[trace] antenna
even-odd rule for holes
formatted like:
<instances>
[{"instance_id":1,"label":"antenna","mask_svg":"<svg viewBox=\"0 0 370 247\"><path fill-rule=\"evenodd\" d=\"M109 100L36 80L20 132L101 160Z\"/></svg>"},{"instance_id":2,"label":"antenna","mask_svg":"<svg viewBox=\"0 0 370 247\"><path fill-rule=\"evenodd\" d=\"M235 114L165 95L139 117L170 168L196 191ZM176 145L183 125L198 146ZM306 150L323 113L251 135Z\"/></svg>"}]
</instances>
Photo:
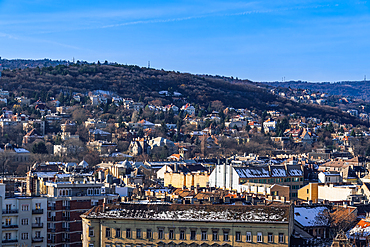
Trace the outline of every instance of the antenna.
<instances>
[{"instance_id":1,"label":"antenna","mask_svg":"<svg viewBox=\"0 0 370 247\"><path fill-rule=\"evenodd\" d=\"M364 81L366 82L366 74L364 77Z\"/></svg>"},{"instance_id":2,"label":"antenna","mask_svg":"<svg viewBox=\"0 0 370 247\"><path fill-rule=\"evenodd\" d=\"M150 61L148 61L148 68L150 68Z\"/></svg>"},{"instance_id":3,"label":"antenna","mask_svg":"<svg viewBox=\"0 0 370 247\"><path fill-rule=\"evenodd\" d=\"M75 63L75 58L73 56L73 63Z\"/></svg>"}]
</instances>

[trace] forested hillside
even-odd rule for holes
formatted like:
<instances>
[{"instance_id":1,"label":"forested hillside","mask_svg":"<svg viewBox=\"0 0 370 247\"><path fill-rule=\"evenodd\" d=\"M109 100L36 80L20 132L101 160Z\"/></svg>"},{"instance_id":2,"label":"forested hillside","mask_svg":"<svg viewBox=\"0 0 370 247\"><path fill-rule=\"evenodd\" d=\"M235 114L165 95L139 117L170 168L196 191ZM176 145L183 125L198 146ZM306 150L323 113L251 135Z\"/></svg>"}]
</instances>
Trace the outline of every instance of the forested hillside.
<instances>
[{"instance_id":1,"label":"forested hillside","mask_svg":"<svg viewBox=\"0 0 370 247\"><path fill-rule=\"evenodd\" d=\"M279 110L286 114L293 113L299 115L317 117L321 119L332 119L340 122L358 124L363 122L346 114L335 108L304 104L299 104L272 94L267 90L252 82L235 80L231 83L222 77L199 76L186 73L151 69L134 66L99 64L74 64L69 66L59 65L55 67L33 68L10 70L3 70L0 82L2 88L16 94L22 92L27 96L32 97L36 91L49 95L56 95L61 92L68 93L78 92L85 93L94 90L107 90L115 92L121 96L147 102L163 97L157 92L164 90L181 93L181 97L167 97L167 100L179 105L188 102L206 107L213 101L220 100L224 106L229 106L237 108L247 108L260 113L266 110Z\"/></svg>"}]
</instances>

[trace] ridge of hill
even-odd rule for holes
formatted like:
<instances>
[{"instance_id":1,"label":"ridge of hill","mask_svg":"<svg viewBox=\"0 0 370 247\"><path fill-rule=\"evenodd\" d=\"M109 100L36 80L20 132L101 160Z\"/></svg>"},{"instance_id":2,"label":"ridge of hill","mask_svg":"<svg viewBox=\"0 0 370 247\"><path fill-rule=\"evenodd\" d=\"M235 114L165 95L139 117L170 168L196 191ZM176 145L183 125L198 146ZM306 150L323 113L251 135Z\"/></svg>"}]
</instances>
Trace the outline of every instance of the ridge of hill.
<instances>
[{"instance_id":1,"label":"ridge of hill","mask_svg":"<svg viewBox=\"0 0 370 247\"><path fill-rule=\"evenodd\" d=\"M149 102L153 100L163 98L159 91L167 90L171 92L180 92L182 97L166 97L167 101L180 105L187 102L206 107L213 101L221 101L223 105L238 108L247 108L255 111L259 114L266 110L277 110L287 114L295 113L302 116L319 118L324 120L331 119L343 123L362 124L366 123L333 107L304 104L299 104L272 94L267 89L247 80L232 80L228 78L213 76L205 76L153 69L130 65L94 64L74 64L70 65L61 65L39 68L28 68L20 70L3 70L0 80L0 86L5 90L15 93L22 92L29 97L36 91L43 92L54 95L64 92L68 93L77 92L85 93L95 90L106 90L114 92L121 96Z\"/></svg>"},{"instance_id":2,"label":"ridge of hill","mask_svg":"<svg viewBox=\"0 0 370 247\"><path fill-rule=\"evenodd\" d=\"M317 91L331 95L337 95L348 96L361 99L363 100L370 101L370 81L345 81L332 83L326 82L321 82L317 83L300 81L288 81L284 82L261 82L262 84L274 87L279 87L297 89L308 89L312 91Z\"/></svg>"}]
</instances>

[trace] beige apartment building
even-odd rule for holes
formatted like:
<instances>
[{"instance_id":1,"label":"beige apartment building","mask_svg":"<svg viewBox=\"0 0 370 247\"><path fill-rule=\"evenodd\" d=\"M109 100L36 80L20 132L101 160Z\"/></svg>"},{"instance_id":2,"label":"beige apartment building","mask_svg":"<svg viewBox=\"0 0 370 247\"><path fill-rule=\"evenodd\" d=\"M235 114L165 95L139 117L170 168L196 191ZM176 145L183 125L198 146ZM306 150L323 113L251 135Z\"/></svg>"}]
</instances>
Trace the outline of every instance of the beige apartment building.
<instances>
[{"instance_id":1,"label":"beige apartment building","mask_svg":"<svg viewBox=\"0 0 370 247\"><path fill-rule=\"evenodd\" d=\"M83 223L83 232L82 237L83 247L95 247L162 246L278 246L289 246L293 218L290 214L290 206L281 204L277 205L263 206L209 205L158 204L121 204L120 205L98 206L81 215Z\"/></svg>"}]
</instances>

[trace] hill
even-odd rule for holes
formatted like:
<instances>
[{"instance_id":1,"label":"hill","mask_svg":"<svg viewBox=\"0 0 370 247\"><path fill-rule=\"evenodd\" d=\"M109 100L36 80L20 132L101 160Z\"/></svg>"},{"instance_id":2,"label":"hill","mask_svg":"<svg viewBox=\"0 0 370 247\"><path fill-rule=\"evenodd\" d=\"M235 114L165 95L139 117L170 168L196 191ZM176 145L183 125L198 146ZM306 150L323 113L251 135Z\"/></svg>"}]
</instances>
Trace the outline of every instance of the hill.
<instances>
[{"instance_id":1,"label":"hill","mask_svg":"<svg viewBox=\"0 0 370 247\"><path fill-rule=\"evenodd\" d=\"M363 124L360 120L342 112L337 108L306 104L299 104L272 94L267 89L247 80L232 80L221 77L203 76L177 72L151 69L136 66L100 64L74 64L69 66L62 65L39 68L28 68L21 70L4 70L0 79L0 86L5 90L18 94L22 92L27 96L31 97L36 91L55 96L61 92L69 93L76 92L86 93L93 90L108 90L114 92L123 97L127 97L146 102L163 98L159 91L166 90L170 92L180 92L182 97L166 97L166 101L180 105L187 102L206 107L213 101L221 101L224 106L230 106L236 108L246 108L261 113L266 110L278 110L286 114L296 113L298 115L316 117L322 119L331 119L342 123Z\"/></svg>"},{"instance_id":2,"label":"hill","mask_svg":"<svg viewBox=\"0 0 370 247\"><path fill-rule=\"evenodd\" d=\"M314 83L298 81L289 81L285 82L268 82L262 83L274 87L281 87L299 89L308 89L312 91L318 91L332 95L337 95L348 96L365 100L370 102L370 81L347 81L332 83L325 82L319 83Z\"/></svg>"},{"instance_id":3,"label":"hill","mask_svg":"<svg viewBox=\"0 0 370 247\"><path fill-rule=\"evenodd\" d=\"M68 65L71 63L68 61L63 60L59 60L41 59L37 60L29 59L2 59L0 56L0 71L3 69L11 69L9 70L18 69L32 68L41 67L45 67L61 65Z\"/></svg>"}]
</instances>

